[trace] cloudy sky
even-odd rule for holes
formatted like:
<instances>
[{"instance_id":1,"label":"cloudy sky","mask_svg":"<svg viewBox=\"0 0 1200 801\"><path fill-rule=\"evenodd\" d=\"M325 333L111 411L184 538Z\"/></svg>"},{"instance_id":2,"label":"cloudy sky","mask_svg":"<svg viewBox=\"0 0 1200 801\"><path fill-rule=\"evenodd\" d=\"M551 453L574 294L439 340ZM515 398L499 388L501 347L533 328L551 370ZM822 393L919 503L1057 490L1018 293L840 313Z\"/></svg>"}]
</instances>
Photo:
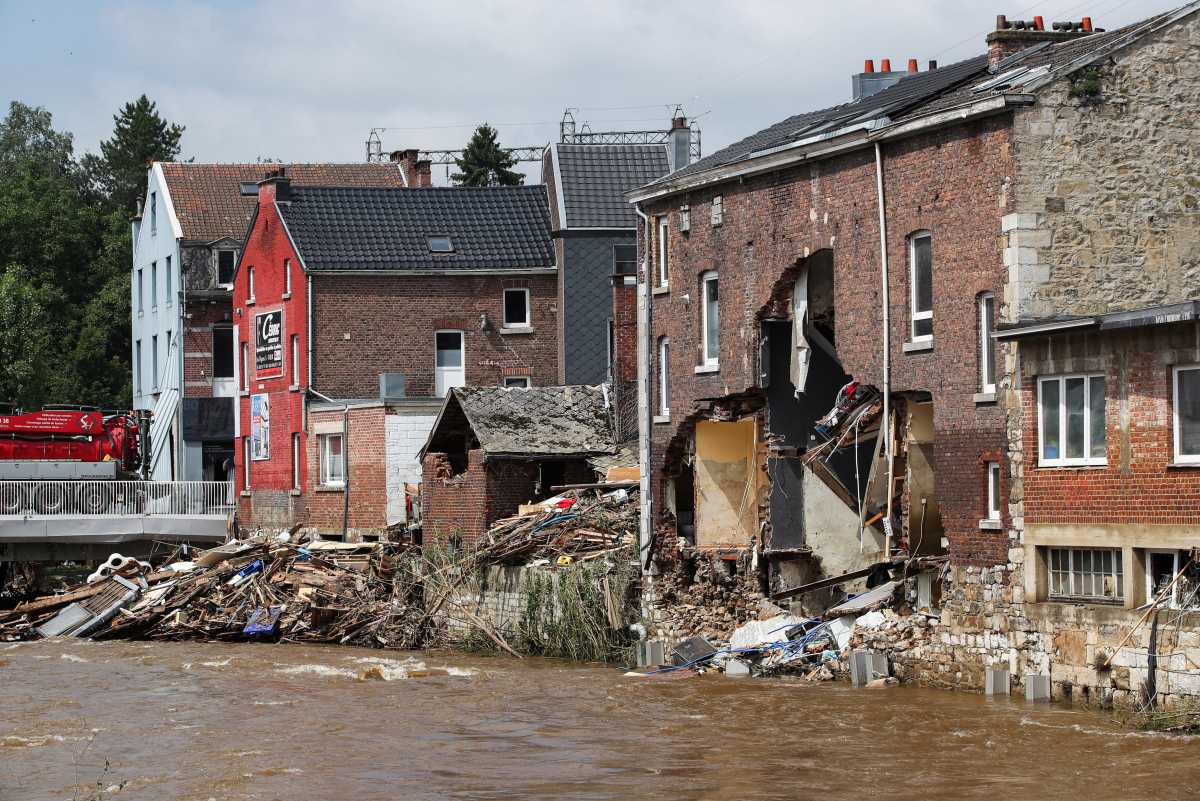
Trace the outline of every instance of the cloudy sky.
<instances>
[{"instance_id":1,"label":"cloudy sky","mask_svg":"<svg viewBox=\"0 0 1200 801\"><path fill-rule=\"evenodd\" d=\"M554 139L565 107L597 131L663 128L677 103L700 124L706 154L795 112L841 102L849 97L851 73L861 70L863 59L889 57L898 69L910 58L946 64L978 54L998 12L1013 18L1078 19L1087 13L1097 26L1113 28L1175 6L1183 0L1045 0L1035 5L976 0L913 0L886 4L871 0L726 0L573 2L461 0L312 2L307 0L179 2L0 0L0 101L18 100L50 109L59 128L73 132L79 150L93 150L112 130L112 114L125 102L145 92L168 119L186 125L182 155L201 161L252 161L259 157L296 161L357 161L371 128L381 128L384 149L461 147L474 125L485 119L498 127L504 145L542 145Z\"/></svg>"}]
</instances>

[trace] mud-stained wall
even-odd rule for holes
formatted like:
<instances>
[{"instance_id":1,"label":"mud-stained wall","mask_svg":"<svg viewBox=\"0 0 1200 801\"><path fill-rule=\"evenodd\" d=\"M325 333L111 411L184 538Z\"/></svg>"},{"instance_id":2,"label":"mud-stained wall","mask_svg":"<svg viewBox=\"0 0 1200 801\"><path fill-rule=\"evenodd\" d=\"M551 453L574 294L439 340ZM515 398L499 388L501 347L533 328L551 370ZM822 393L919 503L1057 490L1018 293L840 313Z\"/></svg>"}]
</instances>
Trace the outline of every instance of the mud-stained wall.
<instances>
[{"instance_id":1,"label":"mud-stained wall","mask_svg":"<svg viewBox=\"0 0 1200 801\"><path fill-rule=\"evenodd\" d=\"M758 491L761 471L755 468L756 444L756 424L753 418L732 422L698 421L695 428L696 447L695 478L696 508L696 542L698 546L732 545L747 546L756 535L758 527Z\"/></svg>"}]
</instances>

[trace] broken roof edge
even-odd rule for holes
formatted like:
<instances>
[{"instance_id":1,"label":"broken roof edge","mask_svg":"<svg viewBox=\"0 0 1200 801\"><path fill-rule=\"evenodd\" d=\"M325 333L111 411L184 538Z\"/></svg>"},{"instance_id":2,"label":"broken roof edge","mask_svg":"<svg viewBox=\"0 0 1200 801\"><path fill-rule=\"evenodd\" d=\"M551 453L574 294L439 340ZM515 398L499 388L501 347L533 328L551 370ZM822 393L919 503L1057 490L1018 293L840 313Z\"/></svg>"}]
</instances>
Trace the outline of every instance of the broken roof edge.
<instances>
[{"instance_id":1,"label":"broken roof edge","mask_svg":"<svg viewBox=\"0 0 1200 801\"><path fill-rule=\"evenodd\" d=\"M631 204L666 197L751 176L775 171L800 164L832 157L883 142L905 137L974 119L1001 113L1011 108L1028 106L1033 103L1034 97L1027 93L1013 93L993 96L892 123L890 118L881 117L856 125L778 146L701 172L689 174L672 183L670 173L662 180L625 194ZM881 127L877 122L887 119L887 123ZM801 149L816 144L816 149Z\"/></svg>"},{"instance_id":2,"label":"broken roof edge","mask_svg":"<svg viewBox=\"0 0 1200 801\"><path fill-rule=\"evenodd\" d=\"M433 439L441 423L452 400L458 404L466 418L466 413L461 403L457 398L452 388L443 401L435 419L429 430L425 442L416 454L417 460L419 464L423 464L426 455L433 441Z\"/></svg>"},{"instance_id":3,"label":"broken roof edge","mask_svg":"<svg viewBox=\"0 0 1200 801\"><path fill-rule=\"evenodd\" d=\"M1109 331L1158 326L1200 321L1200 300L1191 300L1178 303L1158 305L1122 311L1110 312L1099 315L1032 319L998 327L992 335L997 341L1006 341L1092 329L1100 331Z\"/></svg>"}]
</instances>

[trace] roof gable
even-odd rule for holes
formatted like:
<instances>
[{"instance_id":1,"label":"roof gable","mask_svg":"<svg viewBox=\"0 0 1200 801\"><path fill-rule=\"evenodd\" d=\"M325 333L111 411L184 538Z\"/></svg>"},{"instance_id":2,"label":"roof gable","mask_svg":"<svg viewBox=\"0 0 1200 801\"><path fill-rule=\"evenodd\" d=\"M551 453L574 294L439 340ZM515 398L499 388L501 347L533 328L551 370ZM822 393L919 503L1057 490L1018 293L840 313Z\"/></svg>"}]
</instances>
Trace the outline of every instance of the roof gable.
<instances>
[{"instance_id":1,"label":"roof gable","mask_svg":"<svg viewBox=\"0 0 1200 801\"><path fill-rule=\"evenodd\" d=\"M280 213L307 271L521 271L555 268L548 207L544 185L510 187L389 189L341 187L293 187L290 202L279 204ZM449 237L450 251L436 252L429 239Z\"/></svg>"},{"instance_id":2,"label":"roof gable","mask_svg":"<svg viewBox=\"0 0 1200 801\"><path fill-rule=\"evenodd\" d=\"M455 388L451 394L463 411L481 448L485 453L536 456L561 456L611 453L615 450L604 389L597 386L569 386L521 388L486 387Z\"/></svg>"},{"instance_id":3,"label":"roof gable","mask_svg":"<svg viewBox=\"0 0 1200 801\"><path fill-rule=\"evenodd\" d=\"M229 164L160 162L155 165L161 170L183 238L187 240L209 242L231 237L240 242L244 236L257 201L256 195L242 195L240 184L260 182L268 171L283 167L295 186L316 185L403 187L403 177L398 165L389 163L317 164Z\"/></svg>"},{"instance_id":4,"label":"roof gable","mask_svg":"<svg viewBox=\"0 0 1200 801\"><path fill-rule=\"evenodd\" d=\"M603 145L558 143L553 145L557 161L559 186L564 205L563 216L564 228L635 228L637 224L636 214L624 197L625 193L665 175L670 170L666 145Z\"/></svg>"}]
</instances>

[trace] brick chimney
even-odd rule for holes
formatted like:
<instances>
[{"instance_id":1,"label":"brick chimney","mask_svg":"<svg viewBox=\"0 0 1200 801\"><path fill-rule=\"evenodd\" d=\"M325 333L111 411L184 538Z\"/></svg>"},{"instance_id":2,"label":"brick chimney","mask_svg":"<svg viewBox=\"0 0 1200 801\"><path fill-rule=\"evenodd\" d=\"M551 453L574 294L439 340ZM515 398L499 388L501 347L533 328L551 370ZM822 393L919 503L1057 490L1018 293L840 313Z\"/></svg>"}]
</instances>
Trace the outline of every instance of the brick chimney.
<instances>
[{"instance_id":1,"label":"brick chimney","mask_svg":"<svg viewBox=\"0 0 1200 801\"><path fill-rule=\"evenodd\" d=\"M691 129L686 118L681 111L677 110L671 122L671 128L669 136L669 154L670 167L672 171L680 169L690 163L690 154Z\"/></svg>"},{"instance_id":2,"label":"brick chimney","mask_svg":"<svg viewBox=\"0 0 1200 801\"><path fill-rule=\"evenodd\" d=\"M431 171L431 161L419 159L419 150L414 149L392 151L389 159L394 163L399 164L405 178L406 186L411 188L428 187L432 186Z\"/></svg>"},{"instance_id":3,"label":"brick chimney","mask_svg":"<svg viewBox=\"0 0 1200 801\"><path fill-rule=\"evenodd\" d=\"M286 170L284 166L266 173L263 180L258 182L259 205L269 204L276 201L283 202L290 202L290 179L286 175Z\"/></svg>"},{"instance_id":4,"label":"brick chimney","mask_svg":"<svg viewBox=\"0 0 1200 801\"><path fill-rule=\"evenodd\" d=\"M989 68L993 68L1006 57L1040 43L1065 41L1088 35L1094 32L1090 17L1084 17L1080 22L1053 22L1051 30L1046 30L1042 16L1036 16L1031 20L1008 20L1005 15L997 15L996 20L996 29L986 36ZM1096 33L1104 29L1095 29Z\"/></svg>"}]
</instances>

